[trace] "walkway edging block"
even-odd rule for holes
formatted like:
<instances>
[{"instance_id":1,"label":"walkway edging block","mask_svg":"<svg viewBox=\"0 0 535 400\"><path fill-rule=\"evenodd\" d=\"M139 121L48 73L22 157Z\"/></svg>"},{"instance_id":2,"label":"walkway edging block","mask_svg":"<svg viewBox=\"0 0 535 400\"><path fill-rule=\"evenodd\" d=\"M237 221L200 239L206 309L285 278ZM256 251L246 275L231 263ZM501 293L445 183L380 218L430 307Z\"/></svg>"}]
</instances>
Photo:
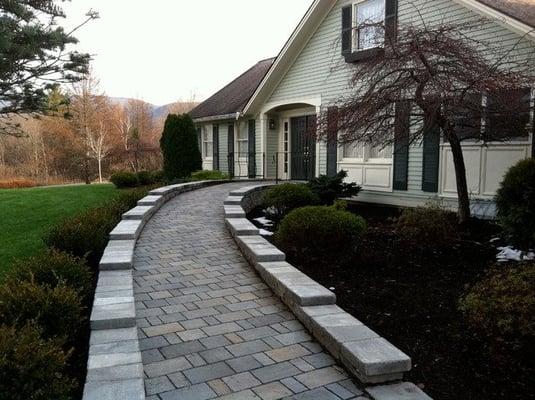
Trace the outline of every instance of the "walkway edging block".
<instances>
[{"instance_id":1,"label":"walkway edging block","mask_svg":"<svg viewBox=\"0 0 535 400\"><path fill-rule=\"evenodd\" d=\"M331 292L285 261L285 256L278 255L276 259L263 258L263 253L278 254L272 248L277 248L259 236L241 236L233 234L238 246L246 258L255 268L264 280L322 345L358 379L362 382L376 384L402 380L404 372L411 370L411 359L405 354L335 304L336 298ZM262 197L258 192L268 189L269 185L256 185L231 192L225 203L225 215L228 220L234 214L240 214L240 218L260 204L259 202ZM242 197L241 206L233 204L238 195ZM256 198L257 203L249 198L250 193ZM314 291L318 296L305 297Z\"/></svg>"},{"instance_id":2,"label":"walkway edging block","mask_svg":"<svg viewBox=\"0 0 535 400\"><path fill-rule=\"evenodd\" d=\"M89 351L88 370L82 400L145 400L145 394L143 369L136 324L136 313L134 297L133 262L135 245L145 225L155 213L167 202L179 194L209 186L228 182L226 181L204 181L167 186L153 190L148 195L139 201L136 207L124 214L120 223L110 232L110 239L99 264L100 270L90 319L91 335Z\"/></svg>"}]
</instances>

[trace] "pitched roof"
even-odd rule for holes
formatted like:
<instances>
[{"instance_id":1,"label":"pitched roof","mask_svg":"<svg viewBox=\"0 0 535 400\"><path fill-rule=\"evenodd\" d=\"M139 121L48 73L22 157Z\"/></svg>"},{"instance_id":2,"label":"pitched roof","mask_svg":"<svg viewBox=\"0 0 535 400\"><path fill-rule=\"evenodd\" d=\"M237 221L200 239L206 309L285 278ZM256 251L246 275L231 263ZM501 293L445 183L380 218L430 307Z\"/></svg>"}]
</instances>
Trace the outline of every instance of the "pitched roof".
<instances>
[{"instance_id":1,"label":"pitched roof","mask_svg":"<svg viewBox=\"0 0 535 400\"><path fill-rule=\"evenodd\" d=\"M476 0L496 10L532 27L535 28L535 0Z\"/></svg>"},{"instance_id":2,"label":"pitched roof","mask_svg":"<svg viewBox=\"0 0 535 400\"><path fill-rule=\"evenodd\" d=\"M194 119L222 116L241 112L274 62L276 58L270 58L259 62L209 98L197 106L190 112L190 116Z\"/></svg>"}]
</instances>

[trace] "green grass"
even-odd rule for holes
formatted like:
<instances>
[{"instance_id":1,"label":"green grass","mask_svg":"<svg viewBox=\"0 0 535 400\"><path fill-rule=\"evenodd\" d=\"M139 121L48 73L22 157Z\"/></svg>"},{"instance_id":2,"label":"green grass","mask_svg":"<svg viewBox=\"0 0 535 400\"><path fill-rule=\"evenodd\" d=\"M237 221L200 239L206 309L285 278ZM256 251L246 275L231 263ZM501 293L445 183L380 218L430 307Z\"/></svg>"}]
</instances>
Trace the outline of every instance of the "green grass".
<instances>
[{"instance_id":1,"label":"green grass","mask_svg":"<svg viewBox=\"0 0 535 400\"><path fill-rule=\"evenodd\" d=\"M75 214L85 209L102 204L118 195L120 191L110 184L101 185L85 185L23 189L0 190L0 277L9 270L14 258L32 256L45 246L41 238L50 227L64 218Z\"/></svg>"}]
</instances>

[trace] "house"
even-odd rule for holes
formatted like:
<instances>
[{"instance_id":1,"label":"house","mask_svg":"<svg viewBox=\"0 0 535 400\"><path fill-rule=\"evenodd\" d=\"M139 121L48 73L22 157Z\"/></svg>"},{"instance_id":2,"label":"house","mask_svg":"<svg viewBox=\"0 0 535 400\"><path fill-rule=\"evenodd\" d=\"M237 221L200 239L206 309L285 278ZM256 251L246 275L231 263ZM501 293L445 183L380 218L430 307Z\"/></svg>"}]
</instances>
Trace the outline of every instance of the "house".
<instances>
[{"instance_id":1,"label":"house","mask_svg":"<svg viewBox=\"0 0 535 400\"><path fill-rule=\"evenodd\" d=\"M517 57L532 57L535 52L535 0L315 0L276 59L263 61L195 109L192 114L202 137L204 167L210 169L218 167L235 175L269 179L302 180L321 174L331 175L342 169L348 171L349 179L358 183L364 188L358 200L401 206L423 205L431 199L439 199L453 207L456 203L456 182L451 152L446 142L414 143L400 160L391 148L375 148L368 145L339 145L315 140L305 133L315 125L317 115L350 89L351 64L366 56L370 49L359 47L359 41L343 39L346 28L371 9L380 10L381 19L403 25L422 20L427 23L470 20L484 16L486 20L474 35L510 46ZM517 161L531 156L533 151L533 129L530 134L507 142L482 143L471 141L463 142L469 189L472 198L483 201L492 200L505 171ZM235 86L248 88L234 102ZM530 123L533 128L533 92L527 92L531 100ZM224 132L239 132L232 136ZM222 137L233 140L221 142Z\"/></svg>"}]
</instances>

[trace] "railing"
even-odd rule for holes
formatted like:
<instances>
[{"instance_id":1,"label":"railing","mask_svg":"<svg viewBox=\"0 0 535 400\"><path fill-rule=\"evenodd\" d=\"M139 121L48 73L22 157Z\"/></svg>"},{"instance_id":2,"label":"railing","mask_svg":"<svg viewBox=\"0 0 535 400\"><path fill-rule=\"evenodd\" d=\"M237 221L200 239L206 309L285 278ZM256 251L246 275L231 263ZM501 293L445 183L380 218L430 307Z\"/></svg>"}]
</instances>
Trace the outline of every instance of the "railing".
<instances>
[{"instance_id":1,"label":"railing","mask_svg":"<svg viewBox=\"0 0 535 400\"><path fill-rule=\"evenodd\" d=\"M266 163L266 158L265 153L253 152L232 152L227 154L228 168L228 174L233 179L242 179L246 178L253 179L265 179ZM262 173L261 175L259 172L258 166L260 160Z\"/></svg>"}]
</instances>

